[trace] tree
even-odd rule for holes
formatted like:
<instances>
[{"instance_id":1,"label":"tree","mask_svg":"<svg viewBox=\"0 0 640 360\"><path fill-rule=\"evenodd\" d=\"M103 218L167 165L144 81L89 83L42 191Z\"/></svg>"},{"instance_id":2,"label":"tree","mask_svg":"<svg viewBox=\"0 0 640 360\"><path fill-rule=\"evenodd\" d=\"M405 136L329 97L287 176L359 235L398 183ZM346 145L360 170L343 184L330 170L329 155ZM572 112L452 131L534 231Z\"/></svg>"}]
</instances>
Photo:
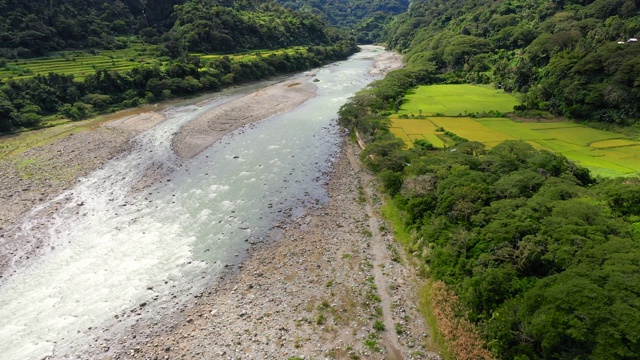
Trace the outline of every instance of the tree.
<instances>
[{"instance_id":1,"label":"tree","mask_svg":"<svg viewBox=\"0 0 640 360\"><path fill-rule=\"evenodd\" d=\"M16 110L12 103L4 92L0 91L0 132L6 132L11 130L18 125L16 115Z\"/></svg>"}]
</instances>

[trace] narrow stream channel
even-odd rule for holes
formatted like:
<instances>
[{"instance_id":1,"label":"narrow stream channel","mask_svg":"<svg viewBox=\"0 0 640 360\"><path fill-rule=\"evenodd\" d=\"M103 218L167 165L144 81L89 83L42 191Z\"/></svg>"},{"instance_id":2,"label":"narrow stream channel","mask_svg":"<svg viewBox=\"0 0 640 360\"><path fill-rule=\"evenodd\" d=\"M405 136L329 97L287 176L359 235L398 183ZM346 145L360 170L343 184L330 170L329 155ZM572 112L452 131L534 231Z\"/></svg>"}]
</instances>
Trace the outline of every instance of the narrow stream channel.
<instances>
[{"instance_id":1,"label":"narrow stream channel","mask_svg":"<svg viewBox=\"0 0 640 360\"><path fill-rule=\"evenodd\" d=\"M182 106L165 110L168 120L136 138L134 150L126 156L114 160L78 183L74 188L59 197L66 205L54 214L46 234L49 251L27 268L19 271L0 286L0 359L40 359L47 356L66 357L72 352L80 352L92 328L118 323L121 328L127 325L118 315L142 304L146 307L144 316L158 318L172 306L188 300L214 281L226 264L236 263L243 257L251 243L265 240L274 225L303 213L304 209L327 200L323 184L341 140L335 121L337 110L352 95L374 79L367 74L375 56L383 53L382 48L368 48L347 60L324 67L317 74L317 96L293 110L239 129L188 162L177 159L170 149L171 137L182 126L204 112L235 97L222 96L201 106ZM173 173L139 194L131 195L130 191L149 166L160 163L175 168ZM36 236L27 219L20 237Z\"/></svg>"}]
</instances>

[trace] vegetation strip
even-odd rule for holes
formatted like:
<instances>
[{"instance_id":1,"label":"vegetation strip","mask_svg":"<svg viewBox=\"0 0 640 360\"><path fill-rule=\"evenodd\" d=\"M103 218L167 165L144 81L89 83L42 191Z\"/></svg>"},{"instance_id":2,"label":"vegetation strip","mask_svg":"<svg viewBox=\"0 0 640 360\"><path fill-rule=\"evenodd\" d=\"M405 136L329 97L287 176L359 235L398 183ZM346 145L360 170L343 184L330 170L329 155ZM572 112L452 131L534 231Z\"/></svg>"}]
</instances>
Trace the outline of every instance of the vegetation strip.
<instances>
[{"instance_id":1,"label":"vegetation strip","mask_svg":"<svg viewBox=\"0 0 640 360\"><path fill-rule=\"evenodd\" d=\"M640 172L640 142L626 139L621 134L597 129L566 121L540 122L531 121L517 122L505 117L493 117L494 115L509 112L508 106L518 103L514 97L501 91L500 95L493 90L471 85L428 85L408 92L397 112L391 115L390 129L392 133L402 139L410 149L416 139L425 140L437 148L449 147L455 142L446 132L465 139L481 142L488 147L493 147L506 140L522 140L537 148L561 153L571 160L590 169L593 174L607 177L616 176L634 176ZM434 116L436 111L445 111L441 109L456 109L449 112L449 116ZM491 101L496 98L500 99L496 104ZM474 116L459 116L462 114ZM503 98L512 99L508 101Z\"/></svg>"},{"instance_id":2,"label":"vegetation strip","mask_svg":"<svg viewBox=\"0 0 640 360\"><path fill-rule=\"evenodd\" d=\"M343 59L357 50L354 44L344 40L333 46L317 47L309 47L303 52L275 54L250 60L234 60L228 57L210 59L206 68L202 69L199 58L189 57L169 62L165 67L141 65L122 73L115 70L99 70L85 76L83 81L77 81L73 75L51 73L45 76L38 75L29 79L8 82L0 88L0 132L7 131L22 127L34 127L46 125L45 119L58 119L62 116L72 120L82 119L96 114L163 100L176 96L183 96L205 91L216 91L228 86L319 66L328 62Z\"/></svg>"},{"instance_id":3,"label":"vegetation strip","mask_svg":"<svg viewBox=\"0 0 640 360\"><path fill-rule=\"evenodd\" d=\"M442 324L459 322L473 324L490 351L498 358L556 358L568 353L587 358L638 358L640 322L627 320L640 316L638 280L621 280L637 278L640 261L640 206L640 179L594 179L587 169L577 166L562 155L536 148L525 142L510 140L487 147L479 142L457 140L445 150L438 150L424 140L415 141L411 149L406 150L404 142L391 133L389 116L411 86L438 81L438 76L424 69L410 67L396 72L353 97L340 111L340 123L348 129L357 131L367 144L360 160L379 176L382 187L393 200L404 221L405 231L411 234L408 250L423 264L425 271L433 281L440 281L460 299L460 307L437 316L441 332L445 330ZM563 146L568 152L591 143L583 137L593 129L572 127ZM450 354L470 353L458 336L446 337ZM594 140L611 141L612 135L597 131ZM561 140L532 139L546 145L560 145ZM440 314L437 301L432 301L431 313ZM541 125L538 131L546 131L552 125ZM609 336L612 332L619 335L615 338Z\"/></svg>"}]
</instances>

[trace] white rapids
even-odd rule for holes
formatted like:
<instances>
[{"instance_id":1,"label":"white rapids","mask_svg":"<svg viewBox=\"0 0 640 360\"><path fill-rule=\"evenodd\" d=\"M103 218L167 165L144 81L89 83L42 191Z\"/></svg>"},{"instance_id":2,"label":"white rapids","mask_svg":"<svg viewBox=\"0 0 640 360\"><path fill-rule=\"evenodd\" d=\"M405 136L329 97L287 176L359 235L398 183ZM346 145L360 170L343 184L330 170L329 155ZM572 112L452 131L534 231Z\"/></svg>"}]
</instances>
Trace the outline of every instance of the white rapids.
<instances>
[{"instance_id":1,"label":"white rapids","mask_svg":"<svg viewBox=\"0 0 640 360\"><path fill-rule=\"evenodd\" d=\"M381 48L369 47L348 60L324 67L317 72L317 96L295 109L239 129L188 162L178 159L171 150L171 137L184 125L204 112L234 98L230 96L219 97L201 106L174 107L165 111L168 120L136 138L134 150L126 156L115 159L77 183L76 187L58 196L63 208L54 212L44 235L32 227L29 219L49 208L53 202L42 205L25 218L17 237L24 239L37 236L44 237L47 252L3 281L0 288L0 359L82 358L82 350L91 339L91 329L108 328L117 333L138 319L117 316L143 304L147 310L142 317L160 319L162 313L206 288L220 273L224 266L239 261L252 242L264 240L275 224L299 215L308 207L327 200L322 184L342 141L334 119L343 102L374 79L368 73L375 56L384 52ZM131 195L131 189L150 167L160 164L173 169L172 173L140 193Z\"/></svg>"}]
</instances>

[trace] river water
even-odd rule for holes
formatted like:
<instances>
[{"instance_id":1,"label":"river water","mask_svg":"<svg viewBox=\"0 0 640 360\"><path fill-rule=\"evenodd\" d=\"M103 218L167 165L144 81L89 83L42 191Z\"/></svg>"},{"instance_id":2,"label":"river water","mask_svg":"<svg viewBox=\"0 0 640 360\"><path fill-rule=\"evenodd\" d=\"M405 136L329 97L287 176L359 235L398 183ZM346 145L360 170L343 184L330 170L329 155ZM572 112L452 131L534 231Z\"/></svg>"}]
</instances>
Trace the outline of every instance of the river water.
<instances>
[{"instance_id":1,"label":"river water","mask_svg":"<svg viewBox=\"0 0 640 360\"><path fill-rule=\"evenodd\" d=\"M352 95L374 79L368 73L375 56L382 54L382 49L368 47L348 60L324 67L317 72L317 96L295 109L237 130L193 159L186 162L176 158L170 147L172 135L182 126L207 111L239 95L221 95L198 107L193 105L176 107L165 110L168 120L136 138L134 150L128 155L111 161L106 166L83 179L72 189L58 198L65 205L53 215L46 233L47 252L28 266L4 281L0 289L0 358L5 360L18 359L40 359L44 357L80 357L93 329L108 328L116 334L140 319L123 316L143 304L145 320L156 318L188 300L211 284L227 264L237 263L246 253L251 243L269 240L268 236L277 224L302 214L305 208L328 200L323 185L341 141L335 122L337 110ZM171 174L141 193L131 195L131 189L150 166L159 164L175 169ZM19 237L39 236L26 218ZM44 204L30 216L46 210L52 204Z\"/></svg>"}]
</instances>

